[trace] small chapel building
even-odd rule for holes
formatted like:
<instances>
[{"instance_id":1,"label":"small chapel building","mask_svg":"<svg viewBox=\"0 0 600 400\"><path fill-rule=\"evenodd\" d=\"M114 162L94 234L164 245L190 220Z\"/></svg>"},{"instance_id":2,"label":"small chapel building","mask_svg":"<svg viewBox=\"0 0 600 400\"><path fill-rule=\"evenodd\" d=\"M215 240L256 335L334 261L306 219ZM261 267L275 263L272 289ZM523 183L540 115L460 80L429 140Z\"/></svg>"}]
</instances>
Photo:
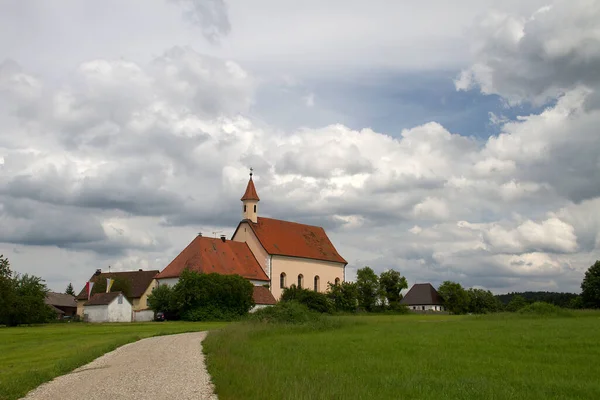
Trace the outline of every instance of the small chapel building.
<instances>
[{"instance_id":1,"label":"small chapel building","mask_svg":"<svg viewBox=\"0 0 600 400\"><path fill-rule=\"evenodd\" d=\"M252 282L255 286L255 302L259 305L273 304L272 299L279 299L284 289L292 284L319 292L327 291L328 283L337 284L345 280L345 269L347 262L338 252L322 227L263 217L259 217L258 204L260 200L251 173L245 192L242 198L242 218L230 241L223 236L219 239L200 236L196 237L168 266L155 277L159 285L164 284L172 285L176 283L182 271L186 268L205 273L239 274ZM271 296L265 296L264 287L268 287Z\"/></svg>"}]
</instances>

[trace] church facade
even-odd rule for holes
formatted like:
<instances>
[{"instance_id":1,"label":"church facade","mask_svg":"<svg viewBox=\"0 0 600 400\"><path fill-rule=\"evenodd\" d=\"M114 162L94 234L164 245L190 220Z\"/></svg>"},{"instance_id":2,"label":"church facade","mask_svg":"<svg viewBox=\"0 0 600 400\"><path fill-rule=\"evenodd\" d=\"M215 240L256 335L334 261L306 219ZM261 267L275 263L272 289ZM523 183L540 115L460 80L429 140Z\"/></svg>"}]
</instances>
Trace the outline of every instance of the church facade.
<instances>
[{"instance_id":1,"label":"church facade","mask_svg":"<svg viewBox=\"0 0 600 400\"><path fill-rule=\"evenodd\" d=\"M260 201L251 174L242 200L242 218L230 241L222 235L221 240L199 236L192 241L167 267L156 276L158 284L175 284L184 268L206 273L214 272L228 274L238 274L250 280L255 286L255 301L258 306L272 304L274 299L279 299L284 288L294 284L301 287L320 292L327 291L328 283L337 284L345 280L345 269L347 262L338 252L322 227L269 218L260 217L258 207ZM265 296L265 285L272 296Z\"/></svg>"}]
</instances>

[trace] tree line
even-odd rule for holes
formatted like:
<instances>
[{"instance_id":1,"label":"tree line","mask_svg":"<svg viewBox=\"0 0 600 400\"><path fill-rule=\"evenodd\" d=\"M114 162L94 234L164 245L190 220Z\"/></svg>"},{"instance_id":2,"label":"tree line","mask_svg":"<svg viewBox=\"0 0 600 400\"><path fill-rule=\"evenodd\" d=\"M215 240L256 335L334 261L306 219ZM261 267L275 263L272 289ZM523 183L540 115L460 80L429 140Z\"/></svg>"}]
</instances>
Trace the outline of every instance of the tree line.
<instances>
[{"instance_id":1,"label":"tree line","mask_svg":"<svg viewBox=\"0 0 600 400\"><path fill-rule=\"evenodd\" d=\"M45 302L46 294L48 290L43 280L38 277L26 274L22 275L12 271L8 259L0 254L0 325L13 326L28 324L35 324L49 322L56 318L56 314Z\"/></svg>"}]
</instances>

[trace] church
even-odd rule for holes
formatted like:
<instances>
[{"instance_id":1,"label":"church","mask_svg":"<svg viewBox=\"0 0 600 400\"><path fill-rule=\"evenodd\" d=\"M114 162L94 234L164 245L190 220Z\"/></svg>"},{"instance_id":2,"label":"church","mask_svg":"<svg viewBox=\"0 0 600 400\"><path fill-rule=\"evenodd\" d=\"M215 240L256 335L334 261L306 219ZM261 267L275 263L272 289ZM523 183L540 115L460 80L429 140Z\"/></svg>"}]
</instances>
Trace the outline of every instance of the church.
<instances>
[{"instance_id":1,"label":"church","mask_svg":"<svg viewBox=\"0 0 600 400\"><path fill-rule=\"evenodd\" d=\"M159 285L173 285L177 282L182 271L187 268L202 273L238 274L247 279L254 285L254 300L258 307L274 304L285 288L292 284L319 292L326 292L328 283L337 284L345 280L345 269L347 262L338 252L322 227L263 217L259 216L259 204L260 200L250 171L250 178L242 198L242 217L230 241L224 236L217 238L204 237L200 234L166 267L155 278Z\"/></svg>"}]
</instances>

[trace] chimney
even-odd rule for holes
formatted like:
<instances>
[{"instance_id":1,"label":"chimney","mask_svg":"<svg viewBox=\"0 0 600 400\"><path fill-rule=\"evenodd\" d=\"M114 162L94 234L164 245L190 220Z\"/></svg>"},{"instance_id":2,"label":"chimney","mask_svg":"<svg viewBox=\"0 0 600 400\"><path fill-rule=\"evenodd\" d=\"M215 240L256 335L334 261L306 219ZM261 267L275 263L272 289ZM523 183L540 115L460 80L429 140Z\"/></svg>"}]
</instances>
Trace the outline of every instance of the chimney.
<instances>
[{"instance_id":1,"label":"chimney","mask_svg":"<svg viewBox=\"0 0 600 400\"><path fill-rule=\"evenodd\" d=\"M144 270L140 268L138 271L142 271Z\"/></svg>"},{"instance_id":2,"label":"chimney","mask_svg":"<svg viewBox=\"0 0 600 400\"><path fill-rule=\"evenodd\" d=\"M94 275L100 275L101 273L101 269L97 269Z\"/></svg>"},{"instance_id":3,"label":"chimney","mask_svg":"<svg viewBox=\"0 0 600 400\"><path fill-rule=\"evenodd\" d=\"M202 237L202 232L199 232L198 235L200 237Z\"/></svg>"},{"instance_id":4,"label":"chimney","mask_svg":"<svg viewBox=\"0 0 600 400\"><path fill-rule=\"evenodd\" d=\"M225 235L221 235L220 237L223 242L226 242L226 236Z\"/></svg>"}]
</instances>

